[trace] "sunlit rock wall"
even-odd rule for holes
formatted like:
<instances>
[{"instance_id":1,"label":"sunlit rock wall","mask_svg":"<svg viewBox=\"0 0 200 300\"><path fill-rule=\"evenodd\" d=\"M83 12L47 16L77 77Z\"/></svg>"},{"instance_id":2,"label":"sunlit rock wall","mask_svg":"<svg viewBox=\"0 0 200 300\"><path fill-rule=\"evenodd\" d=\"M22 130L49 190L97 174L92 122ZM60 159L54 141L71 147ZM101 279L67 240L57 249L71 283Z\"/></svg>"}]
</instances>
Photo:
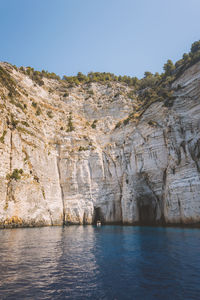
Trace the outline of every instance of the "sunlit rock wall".
<instances>
[{"instance_id":1,"label":"sunlit rock wall","mask_svg":"<svg viewBox=\"0 0 200 300\"><path fill-rule=\"evenodd\" d=\"M0 64L16 81L21 103L26 104L26 109L22 110L10 101L6 87L2 87L1 99L0 144L0 221L2 227L74 224L91 224L99 219L105 223L144 224L191 224L200 222L200 111L200 62L186 71L173 85L175 89L173 104L168 101L151 103L138 121L131 120L128 125L115 128L116 124L127 117L134 106L134 100L127 97L130 88L114 82L111 87L97 83L84 87L72 88L67 99L62 95L67 88L57 81L45 79L45 86L39 87L27 77L7 64ZM12 177L14 169L23 170L18 179ZM74 130L69 130L69 118L72 119ZM33 102L42 110L38 116ZM88 89L94 93L88 98ZM13 117L18 125L12 122ZM49 111L53 114L49 118Z\"/></svg>"}]
</instances>

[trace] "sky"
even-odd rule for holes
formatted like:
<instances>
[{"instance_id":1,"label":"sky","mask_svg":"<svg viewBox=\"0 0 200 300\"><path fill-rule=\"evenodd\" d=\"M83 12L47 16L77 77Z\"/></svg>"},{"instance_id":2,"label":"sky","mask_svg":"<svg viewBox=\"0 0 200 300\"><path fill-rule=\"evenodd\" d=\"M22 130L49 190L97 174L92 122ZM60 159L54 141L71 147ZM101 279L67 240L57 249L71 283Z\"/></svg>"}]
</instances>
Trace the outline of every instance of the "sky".
<instances>
[{"instance_id":1,"label":"sky","mask_svg":"<svg viewBox=\"0 0 200 300\"><path fill-rule=\"evenodd\" d=\"M19 66L31 66L38 70L44 69L62 76L76 75L79 71L85 74L91 71L98 72L110 72L115 74L142 77L145 71L156 72L162 72L164 63L170 58L174 62L181 58L184 52L189 52L192 43L200 39L200 0L0 0L0 35L1 39L0 56L0 61L6 61Z\"/></svg>"}]
</instances>

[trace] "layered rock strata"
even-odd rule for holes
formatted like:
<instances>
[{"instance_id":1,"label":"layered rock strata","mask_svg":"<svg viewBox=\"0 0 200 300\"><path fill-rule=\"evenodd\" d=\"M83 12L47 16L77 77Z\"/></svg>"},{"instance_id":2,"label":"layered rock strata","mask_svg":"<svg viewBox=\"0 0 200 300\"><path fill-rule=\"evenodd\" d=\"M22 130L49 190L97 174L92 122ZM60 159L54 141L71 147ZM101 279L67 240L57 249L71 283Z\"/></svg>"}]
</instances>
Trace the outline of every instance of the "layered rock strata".
<instances>
[{"instance_id":1,"label":"layered rock strata","mask_svg":"<svg viewBox=\"0 0 200 300\"><path fill-rule=\"evenodd\" d=\"M8 75L13 91L7 82L0 85L0 106L1 110L0 129L0 221L1 227L76 224L91 224L99 219L105 223L140 224L195 224L200 223L200 62L188 69L173 83L174 93L174 101L158 101L153 103L136 119L132 118L129 123L123 122L137 106L137 99L129 98L130 88L124 84L114 82L110 84L91 83L69 89L63 82L45 78L43 87L38 85L23 73L6 63L1 63L0 66Z\"/></svg>"}]
</instances>

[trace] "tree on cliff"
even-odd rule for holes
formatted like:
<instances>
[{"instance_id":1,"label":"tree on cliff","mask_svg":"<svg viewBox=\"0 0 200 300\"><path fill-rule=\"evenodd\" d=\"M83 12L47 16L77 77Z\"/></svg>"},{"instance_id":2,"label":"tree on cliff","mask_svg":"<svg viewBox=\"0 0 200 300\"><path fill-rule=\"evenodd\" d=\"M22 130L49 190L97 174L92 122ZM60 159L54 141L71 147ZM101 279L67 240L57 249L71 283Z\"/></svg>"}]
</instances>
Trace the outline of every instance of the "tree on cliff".
<instances>
[{"instance_id":1,"label":"tree on cliff","mask_svg":"<svg viewBox=\"0 0 200 300\"><path fill-rule=\"evenodd\" d=\"M191 53L193 53L193 54L200 50L200 40L195 42L194 42L191 47Z\"/></svg>"},{"instance_id":2,"label":"tree on cliff","mask_svg":"<svg viewBox=\"0 0 200 300\"><path fill-rule=\"evenodd\" d=\"M172 61L170 59L166 61L168 62L165 64L164 65L163 69L164 69L166 77L167 76L171 76L175 68L175 67Z\"/></svg>"}]
</instances>

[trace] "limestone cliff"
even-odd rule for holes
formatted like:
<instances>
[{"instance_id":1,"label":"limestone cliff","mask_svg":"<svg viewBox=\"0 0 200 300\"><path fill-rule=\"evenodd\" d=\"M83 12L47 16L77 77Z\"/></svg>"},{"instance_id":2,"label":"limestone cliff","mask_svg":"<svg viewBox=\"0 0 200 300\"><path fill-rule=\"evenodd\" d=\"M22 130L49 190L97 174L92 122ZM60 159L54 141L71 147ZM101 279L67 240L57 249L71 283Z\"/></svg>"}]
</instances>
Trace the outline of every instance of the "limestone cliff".
<instances>
[{"instance_id":1,"label":"limestone cliff","mask_svg":"<svg viewBox=\"0 0 200 300\"><path fill-rule=\"evenodd\" d=\"M172 84L173 100L155 101L147 106L140 114L136 113L139 99L129 96L133 89L120 82L104 83L89 83L69 88L63 81L44 78L44 84L40 86L18 69L7 63L0 63L1 80L0 85L0 107L1 111L0 128L0 221L1 227L18 226L31 226L72 224L90 224L100 218L104 223L143 224L191 224L200 222L200 81L200 61L189 68Z\"/></svg>"}]
</instances>

